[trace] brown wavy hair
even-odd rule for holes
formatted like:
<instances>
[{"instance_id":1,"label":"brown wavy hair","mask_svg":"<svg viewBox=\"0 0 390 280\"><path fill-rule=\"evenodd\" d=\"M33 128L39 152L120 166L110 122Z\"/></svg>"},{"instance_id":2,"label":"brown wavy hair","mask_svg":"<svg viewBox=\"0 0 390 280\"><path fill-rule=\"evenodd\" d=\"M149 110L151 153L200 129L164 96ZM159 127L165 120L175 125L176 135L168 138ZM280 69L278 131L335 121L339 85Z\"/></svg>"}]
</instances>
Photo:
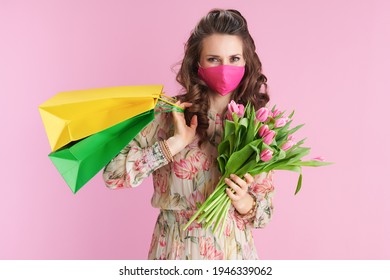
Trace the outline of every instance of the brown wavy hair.
<instances>
[{"instance_id":1,"label":"brown wavy hair","mask_svg":"<svg viewBox=\"0 0 390 280\"><path fill-rule=\"evenodd\" d=\"M256 51L255 43L249 32L246 19L236 10L213 9L207 15L202 18L194 29L185 45L185 53L179 70L176 77L177 82L183 87L184 94L177 96L179 100L192 103L194 104L185 111L185 117L188 125L192 117L195 113L198 118L198 123L197 132L201 139L201 143L208 140L207 131L209 125L208 120L207 113L209 109L209 99L207 95L208 86L198 76L198 65L202 48L203 39L213 34L221 34L236 35L242 38L243 44L243 54L245 62L245 74L239 85L234 91L232 95L233 100L245 105L249 102L257 109L265 106L269 100L267 85L267 78L262 72L262 65Z\"/></svg>"}]
</instances>

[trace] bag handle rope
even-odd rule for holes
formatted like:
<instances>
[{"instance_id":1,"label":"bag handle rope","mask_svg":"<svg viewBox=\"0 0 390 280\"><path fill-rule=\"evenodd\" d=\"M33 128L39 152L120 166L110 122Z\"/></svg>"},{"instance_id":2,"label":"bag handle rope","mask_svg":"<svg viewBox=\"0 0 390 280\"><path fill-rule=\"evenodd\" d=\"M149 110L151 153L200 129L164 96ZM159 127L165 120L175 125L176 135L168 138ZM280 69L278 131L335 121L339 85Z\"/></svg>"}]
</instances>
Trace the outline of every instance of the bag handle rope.
<instances>
[{"instance_id":1,"label":"bag handle rope","mask_svg":"<svg viewBox=\"0 0 390 280\"><path fill-rule=\"evenodd\" d=\"M156 112L156 113L167 112L171 112L176 111L174 112L179 112L183 113L184 111L184 109L176 104L174 104L178 101L176 99L169 96L161 92L160 97L158 97L158 100L160 100L171 106L164 105L166 106L159 105L158 107L168 109L160 112Z\"/></svg>"}]
</instances>

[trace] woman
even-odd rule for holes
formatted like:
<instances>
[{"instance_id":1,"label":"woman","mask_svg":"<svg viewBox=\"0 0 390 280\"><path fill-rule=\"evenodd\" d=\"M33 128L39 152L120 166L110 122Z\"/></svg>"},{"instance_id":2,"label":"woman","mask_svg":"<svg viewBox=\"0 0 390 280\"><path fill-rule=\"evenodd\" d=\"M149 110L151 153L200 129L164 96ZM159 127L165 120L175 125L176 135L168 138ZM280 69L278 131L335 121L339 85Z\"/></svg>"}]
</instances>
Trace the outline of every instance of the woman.
<instances>
[{"instance_id":1,"label":"woman","mask_svg":"<svg viewBox=\"0 0 390 280\"><path fill-rule=\"evenodd\" d=\"M216 161L217 155L217 145L221 141L223 120L228 103L232 100L245 104L250 102L258 109L265 106L269 99L267 92L266 78L261 72L261 63L255 51L255 44L248 31L246 20L237 10L211 10L197 25L186 44L184 58L176 79L183 87L185 94L179 95L177 104L185 109L184 113L174 112L157 114L155 120L147 127L117 156L107 165L103 173L106 185L110 188L134 187L140 184L144 178L153 173L154 191L151 205L161 209L153 234L148 259L258 259L251 228L260 228L265 226L271 218L273 185L271 173L267 174L263 173L253 177L247 173L242 180L233 174L225 181L229 187L226 191L232 203L225 229L221 237L212 233L212 227L205 229L195 221L184 231L184 226L196 211L198 204L203 202L213 191L220 177Z\"/></svg>"}]
</instances>

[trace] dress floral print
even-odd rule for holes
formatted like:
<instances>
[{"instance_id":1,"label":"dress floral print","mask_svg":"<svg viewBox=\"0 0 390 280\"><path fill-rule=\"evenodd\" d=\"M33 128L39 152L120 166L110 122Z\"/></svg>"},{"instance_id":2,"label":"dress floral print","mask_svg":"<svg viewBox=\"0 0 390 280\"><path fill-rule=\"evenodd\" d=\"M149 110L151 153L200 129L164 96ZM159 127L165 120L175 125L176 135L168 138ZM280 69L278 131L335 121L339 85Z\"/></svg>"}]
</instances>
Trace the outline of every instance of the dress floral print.
<instances>
[{"instance_id":1,"label":"dress floral print","mask_svg":"<svg viewBox=\"0 0 390 280\"><path fill-rule=\"evenodd\" d=\"M217 145L221 140L223 125L221 116L213 112L208 112L209 122L208 134L210 138L209 142L199 147L197 139L176 155L173 162L168 163L161 150L158 141L169 138L173 133L173 125L171 113L157 113L155 120L141 132L108 164L104 170L103 175L106 186L111 189L121 189L139 186L148 175L153 174L154 191L151 202L152 206L160 210L152 237L148 255L148 259L176 259L180 260L193 259L213 260L224 259L258 259L251 230L255 228L262 228L269 222L273 212L272 199L274 188L272 177L273 173L262 173L254 177L255 181L251 185L249 191L257 199L257 208L252 216L242 216L231 207L228 214L227 226L220 237L212 233L212 227L205 229L195 221L186 230L182 229L197 209L197 205L203 203L207 197L211 194L219 179L220 174L217 165Z\"/></svg>"}]
</instances>

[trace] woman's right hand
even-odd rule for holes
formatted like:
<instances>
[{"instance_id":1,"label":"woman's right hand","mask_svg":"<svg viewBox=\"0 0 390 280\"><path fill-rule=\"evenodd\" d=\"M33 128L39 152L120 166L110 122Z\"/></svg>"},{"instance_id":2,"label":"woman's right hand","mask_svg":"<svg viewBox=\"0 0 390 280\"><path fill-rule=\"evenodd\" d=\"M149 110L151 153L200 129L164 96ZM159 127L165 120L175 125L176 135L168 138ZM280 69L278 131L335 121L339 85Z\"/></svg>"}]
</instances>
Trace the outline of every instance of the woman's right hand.
<instances>
[{"instance_id":1,"label":"woman's right hand","mask_svg":"<svg viewBox=\"0 0 390 280\"><path fill-rule=\"evenodd\" d=\"M196 134L196 129L198 124L196 115L193 116L190 123L190 126L187 126L184 115L184 113L180 112L172 111L174 126L174 135L168 139L167 138L167 143L173 156L178 153L188 145L193 142ZM184 110L192 105L192 103L186 102L181 103L179 100L176 104L184 109Z\"/></svg>"}]
</instances>

